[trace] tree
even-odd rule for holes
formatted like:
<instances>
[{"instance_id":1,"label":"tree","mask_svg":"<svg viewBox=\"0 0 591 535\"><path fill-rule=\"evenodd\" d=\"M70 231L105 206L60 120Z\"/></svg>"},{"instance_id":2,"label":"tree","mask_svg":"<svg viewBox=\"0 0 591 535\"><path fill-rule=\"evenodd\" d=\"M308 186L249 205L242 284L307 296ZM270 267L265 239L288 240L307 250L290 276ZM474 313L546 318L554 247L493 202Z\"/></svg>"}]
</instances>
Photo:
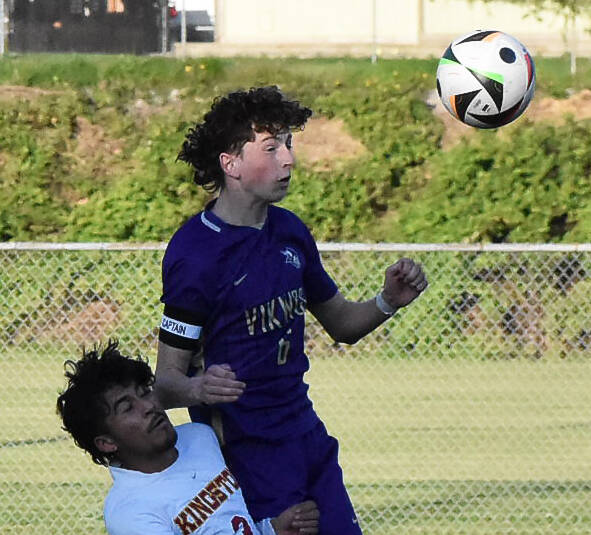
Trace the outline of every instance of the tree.
<instances>
[{"instance_id":1,"label":"tree","mask_svg":"<svg viewBox=\"0 0 591 535\"><path fill-rule=\"evenodd\" d=\"M523 6L528 8L529 14L535 17L539 17L540 11L544 10L556 13L563 17L564 24L563 29L564 29L563 36L570 49L571 67L571 74L576 74L576 50L574 43L577 17L586 14L591 16L591 4L590 0L480 0L485 3L489 3L502 1ZM569 43L568 36L571 32L572 38Z\"/></svg>"}]
</instances>

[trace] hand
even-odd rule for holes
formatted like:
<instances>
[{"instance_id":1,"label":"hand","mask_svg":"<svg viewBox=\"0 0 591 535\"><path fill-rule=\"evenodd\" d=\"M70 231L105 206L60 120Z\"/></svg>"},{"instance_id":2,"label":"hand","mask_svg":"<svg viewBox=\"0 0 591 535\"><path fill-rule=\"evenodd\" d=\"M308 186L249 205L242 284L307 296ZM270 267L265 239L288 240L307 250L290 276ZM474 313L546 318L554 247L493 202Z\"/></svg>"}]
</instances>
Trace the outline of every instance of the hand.
<instances>
[{"instance_id":1,"label":"hand","mask_svg":"<svg viewBox=\"0 0 591 535\"><path fill-rule=\"evenodd\" d=\"M295 505L285 510L277 517L271 520L274 529L278 535L293 535L314 534L318 534L319 518L320 514L315 501L307 501Z\"/></svg>"},{"instance_id":2,"label":"hand","mask_svg":"<svg viewBox=\"0 0 591 535\"><path fill-rule=\"evenodd\" d=\"M415 263L412 259L402 258L386 269L384 287L382 294L385 301L393 307L400 308L408 305L422 293L428 285L425 275L420 264Z\"/></svg>"},{"instance_id":3,"label":"hand","mask_svg":"<svg viewBox=\"0 0 591 535\"><path fill-rule=\"evenodd\" d=\"M200 401L207 405L219 403L229 403L237 401L244 391L246 384L236 380L236 376L227 363L220 365L213 365L206 369L203 375L195 378L197 385L197 396Z\"/></svg>"}]
</instances>

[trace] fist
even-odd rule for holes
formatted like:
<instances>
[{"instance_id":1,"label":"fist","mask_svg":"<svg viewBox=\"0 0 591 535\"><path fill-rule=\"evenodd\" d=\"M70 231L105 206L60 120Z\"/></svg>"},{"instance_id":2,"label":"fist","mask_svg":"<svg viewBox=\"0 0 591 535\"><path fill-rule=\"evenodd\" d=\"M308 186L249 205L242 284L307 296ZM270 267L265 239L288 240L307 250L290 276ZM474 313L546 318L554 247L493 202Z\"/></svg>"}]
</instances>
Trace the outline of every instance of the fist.
<instances>
[{"instance_id":1,"label":"fist","mask_svg":"<svg viewBox=\"0 0 591 535\"><path fill-rule=\"evenodd\" d=\"M203 375L195 378L197 385L198 397L203 404L230 403L238 400L244 391L246 384L236 379L236 375L226 363L221 365L213 365L206 369Z\"/></svg>"},{"instance_id":2,"label":"fist","mask_svg":"<svg viewBox=\"0 0 591 535\"><path fill-rule=\"evenodd\" d=\"M427 280L421 265L408 258L402 258L386 269L385 275L384 288L382 294L385 301L393 307L400 308L408 305L422 293L427 288L428 284Z\"/></svg>"}]
</instances>

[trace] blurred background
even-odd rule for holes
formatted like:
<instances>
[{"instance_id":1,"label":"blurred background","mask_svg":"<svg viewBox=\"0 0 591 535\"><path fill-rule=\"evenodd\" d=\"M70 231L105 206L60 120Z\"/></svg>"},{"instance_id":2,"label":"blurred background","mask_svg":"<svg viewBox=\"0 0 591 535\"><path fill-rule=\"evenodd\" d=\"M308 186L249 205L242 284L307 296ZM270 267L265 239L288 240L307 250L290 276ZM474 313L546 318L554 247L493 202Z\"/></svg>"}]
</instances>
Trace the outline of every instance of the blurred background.
<instances>
[{"instance_id":1,"label":"blurred background","mask_svg":"<svg viewBox=\"0 0 591 535\"><path fill-rule=\"evenodd\" d=\"M437 0L325 0L318 2L302 0L292 5L258 0L1 0L0 9L4 14L3 41L8 50L15 52L115 52L141 54L172 51L183 54L244 54L249 52L296 55L331 55L370 54L391 56L403 53L417 55L439 54L441 47L459 35L482 27L493 28L502 27L506 33L519 35L534 54L559 55L569 49L586 56L591 49L584 1L578 0ZM203 46L186 46L185 43L211 43Z\"/></svg>"}]
</instances>

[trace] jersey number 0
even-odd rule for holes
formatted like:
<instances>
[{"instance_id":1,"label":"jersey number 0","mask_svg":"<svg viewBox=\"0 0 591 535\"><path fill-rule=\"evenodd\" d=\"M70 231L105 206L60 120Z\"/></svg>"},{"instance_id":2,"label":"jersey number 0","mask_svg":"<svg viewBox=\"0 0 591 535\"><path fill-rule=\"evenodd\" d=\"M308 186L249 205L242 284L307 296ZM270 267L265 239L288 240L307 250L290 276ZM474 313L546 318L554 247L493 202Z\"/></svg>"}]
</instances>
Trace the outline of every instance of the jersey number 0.
<instances>
[{"instance_id":1,"label":"jersey number 0","mask_svg":"<svg viewBox=\"0 0 591 535\"><path fill-rule=\"evenodd\" d=\"M278 344L277 363L278 365L282 365L286 364L290 348L290 341L284 337L279 340ZM288 328L287 335L291 334L292 330Z\"/></svg>"}]
</instances>

